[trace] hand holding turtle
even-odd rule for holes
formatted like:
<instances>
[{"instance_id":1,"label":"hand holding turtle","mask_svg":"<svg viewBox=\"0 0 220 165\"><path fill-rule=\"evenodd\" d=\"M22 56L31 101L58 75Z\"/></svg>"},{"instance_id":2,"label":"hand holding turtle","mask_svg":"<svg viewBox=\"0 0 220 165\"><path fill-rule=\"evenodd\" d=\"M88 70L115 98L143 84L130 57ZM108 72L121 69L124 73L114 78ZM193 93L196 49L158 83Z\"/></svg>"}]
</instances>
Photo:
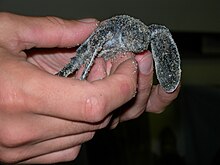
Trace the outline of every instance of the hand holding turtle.
<instances>
[{"instance_id":1,"label":"hand holding turtle","mask_svg":"<svg viewBox=\"0 0 220 165\"><path fill-rule=\"evenodd\" d=\"M107 66L105 62L99 59L91 71L89 77L90 81L82 81L75 79L58 77L53 75L56 72L67 62L68 58L72 56L72 49L56 49L61 48L73 47L81 43L93 32L97 25L97 21L93 19L80 21L67 21L54 17L37 18L20 16L7 13L0 13L0 84L0 153L0 162L11 163L19 162L28 164L35 163L52 163L72 160L77 156L81 144L91 139L96 131L108 125L113 111L126 103L133 98L135 92L137 87L137 79L140 79L137 96L139 101L137 103L143 103L153 111L160 111L175 98L178 92L171 93L169 97L164 93L148 92L147 100L143 96L142 91L146 90L151 91L152 76L147 76L137 77L136 67L134 59L129 57L120 63L113 64L112 69L109 76L105 78ZM125 120L134 118L133 111L129 111L130 113L125 115ZM139 56L135 56L139 65L142 65L142 61ZM32 48L37 48L37 50L27 51ZM153 102L157 103L156 107Z\"/></svg>"}]
</instances>

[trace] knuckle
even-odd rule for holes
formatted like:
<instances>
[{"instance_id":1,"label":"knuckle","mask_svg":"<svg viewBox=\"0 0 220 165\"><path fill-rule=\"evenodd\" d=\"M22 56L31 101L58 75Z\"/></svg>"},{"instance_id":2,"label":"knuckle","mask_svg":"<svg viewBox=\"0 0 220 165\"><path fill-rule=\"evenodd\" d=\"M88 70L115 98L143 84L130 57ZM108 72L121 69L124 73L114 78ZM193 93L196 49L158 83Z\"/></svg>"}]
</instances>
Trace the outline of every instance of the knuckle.
<instances>
[{"instance_id":1,"label":"knuckle","mask_svg":"<svg viewBox=\"0 0 220 165\"><path fill-rule=\"evenodd\" d=\"M162 114L160 113L164 112L165 108L159 108L161 109L156 109L152 111L153 113L158 114Z\"/></svg>"},{"instance_id":2,"label":"knuckle","mask_svg":"<svg viewBox=\"0 0 220 165\"><path fill-rule=\"evenodd\" d=\"M89 132L88 137L87 141L88 139L88 141L92 139L94 137L95 133L96 132Z\"/></svg>"},{"instance_id":3,"label":"knuckle","mask_svg":"<svg viewBox=\"0 0 220 165\"><path fill-rule=\"evenodd\" d=\"M103 98L102 97L98 97L98 95L94 95L87 97L85 100L85 107L84 112L83 110L85 120L89 122L98 122L102 121L105 117L106 113L105 115L105 102Z\"/></svg>"},{"instance_id":4,"label":"knuckle","mask_svg":"<svg viewBox=\"0 0 220 165\"><path fill-rule=\"evenodd\" d=\"M145 108L140 108L140 109L137 107L138 112L137 110L136 112L134 111L135 112L129 111L123 116L122 121L124 121L138 118L145 110Z\"/></svg>"},{"instance_id":5,"label":"knuckle","mask_svg":"<svg viewBox=\"0 0 220 165\"><path fill-rule=\"evenodd\" d=\"M59 29L61 30L59 31L61 34L59 39L61 44L64 40L64 32L66 29L65 21L62 19L57 17L51 16L47 16L46 19L53 24L54 27L54 25Z\"/></svg>"},{"instance_id":6,"label":"knuckle","mask_svg":"<svg viewBox=\"0 0 220 165\"><path fill-rule=\"evenodd\" d=\"M107 118L100 124L99 123L99 128L97 129L102 129L108 126L110 121L111 121L111 116Z\"/></svg>"},{"instance_id":7,"label":"knuckle","mask_svg":"<svg viewBox=\"0 0 220 165\"><path fill-rule=\"evenodd\" d=\"M154 103L152 106L151 102L147 105L146 112L150 112L156 114L160 114L164 111L166 107L164 106L156 106Z\"/></svg>"},{"instance_id":8,"label":"knuckle","mask_svg":"<svg viewBox=\"0 0 220 165\"><path fill-rule=\"evenodd\" d=\"M1 130L1 138L0 136L1 141L1 145L7 148L13 148L17 146L19 142L18 141L16 137L18 137L12 132L14 131L7 131L3 130L2 132Z\"/></svg>"},{"instance_id":9,"label":"knuckle","mask_svg":"<svg viewBox=\"0 0 220 165\"><path fill-rule=\"evenodd\" d=\"M64 153L62 156L62 158L63 160L61 161L71 161L76 159L79 153L80 149L80 147L74 147L69 149L65 152Z\"/></svg>"},{"instance_id":10,"label":"knuckle","mask_svg":"<svg viewBox=\"0 0 220 165\"><path fill-rule=\"evenodd\" d=\"M1 12L0 15L0 20L1 22L4 21L4 23L8 23L12 18L12 14L11 14L7 12ZM3 25L5 24L0 24Z\"/></svg>"},{"instance_id":11,"label":"knuckle","mask_svg":"<svg viewBox=\"0 0 220 165\"><path fill-rule=\"evenodd\" d=\"M11 34L9 33L14 31L13 26L14 28L14 15L6 12L2 12L4 13L0 13L0 22L1 22L0 26L0 30L1 36L0 41L2 44L3 46L5 42L6 41L10 40L10 39Z\"/></svg>"},{"instance_id":12,"label":"knuckle","mask_svg":"<svg viewBox=\"0 0 220 165\"><path fill-rule=\"evenodd\" d=\"M22 128L21 129L16 126L16 124L5 124L1 131L0 140L1 146L5 147L6 148L16 148L21 146L33 140L30 140L34 138L32 134L28 133L28 131Z\"/></svg>"},{"instance_id":13,"label":"knuckle","mask_svg":"<svg viewBox=\"0 0 220 165\"><path fill-rule=\"evenodd\" d=\"M136 114L129 113L131 114L127 114L124 118L125 122L127 120L135 119L137 118L142 114L140 113L134 113Z\"/></svg>"},{"instance_id":14,"label":"knuckle","mask_svg":"<svg viewBox=\"0 0 220 165\"><path fill-rule=\"evenodd\" d=\"M15 99L11 97L13 96L10 96L6 94L6 95L1 92L0 95L0 101L1 99L0 104L0 108L2 112L6 111L9 112L15 110L14 108L16 104L16 100L13 100Z\"/></svg>"},{"instance_id":15,"label":"knuckle","mask_svg":"<svg viewBox=\"0 0 220 165\"><path fill-rule=\"evenodd\" d=\"M139 117L143 112L143 109L142 111L138 112L133 115L132 119L135 119Z\"/></svg>"},{"instance_id":16,"label":"knuckle","mask_svg":"<svg viewBox=\"0 0 220 165\"><path fill-rule=\"evenodd\" d=\"M0 141L0 147L3 149L0 149L0 162L2 162L10 164L14 164L19 162L27 158L29 154L29 151L24 148L23 146L28 143L30 142L31 136L28 136L27 130L26 133L21 130L17 129L18 128L14 126L13 129L6 129L10 127L8 125L7 128L5 128L1 130ZM18 134L19 132L23 132L19 134Z\"/></svg>"},{"instance_id":17,"label":"knuckle","mask_svg":"<svg viewBox=\"0 0 220 165\"><path fill-rule=\"evenodd\" d=\"M46 17L47 19L48 20L52 23L58 25L62 25L63 26L64 24L64 20L60 18L53 16L48 16Z\"/></svg>"},{"instance_id":18,"label":"knuckle","mask_svg":"<svg viewBox=\"0 0 220 165\"><path fill-rule=\"evenodd\" d=\"M5 111L10 112L14 112L12 113L18 112L19 108L20 110L24 102L24 97L22 93L23 93L22 91L17 89L15 84L14 84L9 81L4 81L4 78L0 78L0 85L1 83L0 92L0 108L2 112Z\"/></svg>"},{"instance_id":19,"label":"knuckle","mask_svg":"<svg viewBox=\"0 0 220 165\"><path fill-rule=\"evenodd\" d=\"M135 94L136 96L137 88L137 82L135 81L130 77L121 75L121 77L120 88L121 92L123 95L124 96L128 97L126 101L127 101L134 97Z\"/></svg>"},{"instance_id":20,"label":"knuckle","mask_svg":"<svg viewBox=\"0 0 220 165\"><path fill-rule=\"evenodd\" d=\"M20 154L16 152L16 153L10 150L4 151L6 150L0 152L0 163L9 164L14 164L19 162L20 160L19 155Z\"/></svg>"},{"instance_id":21,"label":"knuckle","mask_svg":"<svg viewBox=\"0 0 220 165\"><path fill-rule=\"evenodd\" d=\"M148 81L148 83L140 83L139 81L138 88L138 92L145 93L150 93L150 90L151 92L153 82L151 81L152 82Z\"/></svg>"}]
</instances>

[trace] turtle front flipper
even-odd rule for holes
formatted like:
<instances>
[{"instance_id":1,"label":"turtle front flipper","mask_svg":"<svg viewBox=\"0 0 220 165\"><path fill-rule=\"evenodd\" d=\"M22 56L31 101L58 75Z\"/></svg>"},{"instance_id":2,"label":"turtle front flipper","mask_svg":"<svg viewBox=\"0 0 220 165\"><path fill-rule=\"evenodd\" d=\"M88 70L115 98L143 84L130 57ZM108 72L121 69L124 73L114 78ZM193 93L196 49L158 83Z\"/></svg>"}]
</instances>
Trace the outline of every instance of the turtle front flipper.
<instances>
[{"instance_id":1,"label":"turtle front flipper","mask_svg":"<svg viewBox=\"0 0 220 165\"><path fill-rule=\"evenodd\" d=\"M180 62L180 56L175 42L174 41L170 32L165 26L157 25L150 25L149 28L150 39L153 58L155 63L155 67L157 78L160 84L166 92L173 92L177 87L180 82L181 75Z\"/></svg>"},{"instance_id":2,"label":"turtle front flipper","mask_svg":"<svg viewBox=\"0 0 220 165\"><path fill-rule=\"evenodd\" d=\"M72 57L69 63L61 70L57 73L56 74L57 76L64 77L68 77L68 75L73 74L71 73L75 72L75 70L79 69L82 64L82 61L80 61L78 56L74 56L76 57Z\"/></svg>"}]
</instances>

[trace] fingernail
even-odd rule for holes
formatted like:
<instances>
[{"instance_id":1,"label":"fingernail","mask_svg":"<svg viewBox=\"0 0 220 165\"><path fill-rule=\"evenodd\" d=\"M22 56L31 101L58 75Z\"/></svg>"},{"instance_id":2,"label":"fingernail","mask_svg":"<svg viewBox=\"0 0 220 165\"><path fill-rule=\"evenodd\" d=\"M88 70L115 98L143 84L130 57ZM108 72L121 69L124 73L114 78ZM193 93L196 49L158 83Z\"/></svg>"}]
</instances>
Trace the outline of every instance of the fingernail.
<instances>
[{"instance_id":1,"label":"fingernail","mask_svg":"<svg viewBox=\"0 0 220 165\"><path fill-rule=\"evenodd\" d=\"M151 55L147 55L143 57L139 62L139 70L142 74L147 75L153 70L153 63Z\"/></svg>"},{"instance_id":2,"label":"fingernail","mask_svg":"<svg viewBox=\"0 0 220 165\"><path fill-rule=\"evenodd\" d=\"M97 20L93 18L87 18L83 19L77 20L84 23L92 23L97 22Z\"/></svg>"}]
</instances>

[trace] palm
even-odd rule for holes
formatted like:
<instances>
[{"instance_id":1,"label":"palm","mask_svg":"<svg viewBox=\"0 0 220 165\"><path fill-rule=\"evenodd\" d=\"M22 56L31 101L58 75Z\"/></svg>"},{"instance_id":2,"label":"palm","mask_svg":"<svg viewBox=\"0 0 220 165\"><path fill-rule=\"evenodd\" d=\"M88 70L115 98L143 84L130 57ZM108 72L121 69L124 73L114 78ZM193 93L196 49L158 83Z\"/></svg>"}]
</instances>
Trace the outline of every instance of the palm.
<instances>
[{"instance_id":1,"label":"palm","mask_svg":"<svg viewBox=\"0 0 220 165\"><path fill-rule=\"evenodd\" d=\"M27 61L35 65L39 68L51 74L55 74L60 70L69 62L71 57L75 56L76 52L76 48L71 48L67 49L63 48L58 48L56 49L33 49L29 51L25 52L27 53ZM88 81L93 81L106 77L106 71L110 72L111 65L107 65L104 60L105 59L99 58L98 57L95 61L94 65L91 70L90 73L87 78ZM82 68L74 75L76 78L80 78L83 68Z\"/></svg>"},{"instance_id":2,"label":"palm","mask_svg":"<svg viewBox=\"0 0 220 165\"><path fill-rule=\"evenodd\" d=\"M59 71L63 66L69 62L70 58L74 56L75 54L75 49L34 49L27 52L27 61L35 65L41 69L53 74Z\"/></svg>"}]
</instances>

